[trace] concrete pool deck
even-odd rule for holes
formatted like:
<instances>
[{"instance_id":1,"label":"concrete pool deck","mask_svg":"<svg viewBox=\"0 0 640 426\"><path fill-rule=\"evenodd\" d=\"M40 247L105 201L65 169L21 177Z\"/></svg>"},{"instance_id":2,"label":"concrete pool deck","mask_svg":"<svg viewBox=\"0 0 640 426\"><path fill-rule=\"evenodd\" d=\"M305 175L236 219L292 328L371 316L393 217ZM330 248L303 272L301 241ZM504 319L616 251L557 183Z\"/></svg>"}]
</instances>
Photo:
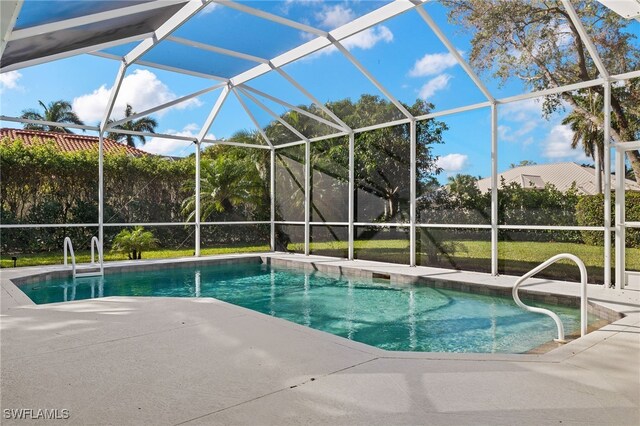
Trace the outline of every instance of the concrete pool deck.
<instances>
[{"instance_id":1,"label":"concrete pool deck","mask_svg":"<svg viewBox=\"0 0 640 426\"><path fill-rule=\"evenodd\" d=\"M632 288L619 292L589 285L589 299L598 304L625 314L624 318L543 355L510 355L388 352L213 299L114 297L35 306L10 280L43 271L60 271L62 267L2 269L0 305L0 351L2 424L43 424L45 420L7 420L6 409L69 409L69 420L54 420L59 424L368 424L597 424L636 425L640 423L640 290ZM266 255L284 262L306 262L416 277L430 276L511 288L516 278L429 268L284 254ZM536 290L548 294L577 294L579 285L534 279ZM215 257L229 260L253 255ZM132 262L113 262L109 267L126 265ZM163 262L144 261L145 266Z\"/></svg>"}]
</instances>

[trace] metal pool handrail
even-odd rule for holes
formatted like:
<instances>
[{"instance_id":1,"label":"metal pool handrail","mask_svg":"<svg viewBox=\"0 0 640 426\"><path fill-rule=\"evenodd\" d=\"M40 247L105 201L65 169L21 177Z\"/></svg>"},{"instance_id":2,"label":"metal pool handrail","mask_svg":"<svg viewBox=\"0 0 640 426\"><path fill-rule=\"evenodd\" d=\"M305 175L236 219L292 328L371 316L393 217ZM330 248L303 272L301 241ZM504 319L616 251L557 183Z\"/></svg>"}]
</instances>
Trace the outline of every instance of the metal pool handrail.
<instances>
[{"instance_id":1,"label":"metal pool handrail","mask_svg":"<svg viewBox=\"0 0 640 426\"><path fill-rule=\"evenodd\" d=\"M97 249L100 268L100 274L104 276L103 254L103 250L99 240L96 236L93 236L91 240L91 262L92 264L96 264L94 254L94 247Z\"/></svg>"},{"instance_id":2,"label":"metal pool handrail","mask_svg":"<svg viewBox=\"0 0 640 426\"><path fill-rule=\"evenodd\" d=\"M563 253L554 256L550 258L518 279L512 289L512 293L515 303L520 307L528 311L532 312L545 314L551 317L557 325L558 337L556 341L561 342L565 342L564 330L563 325L558 315L548 309L533 307L524 304L520 299L518 295L518 290L521 284L525 281L554 263L562 259L568 259L576 263L579 268L581 277L580 282L581 287L580 292L581 301L580 306L581 330L581 336L585 336L587 329L587 272L586 267L582 260L573 254Z\"/></svg>"},{"instance_id":3,"label":"metal pool handrail","mask_svg":"<svg viewBox=\"0 0 640 426\"><path fill-rule=\"evenodd\" d=\"M68 252L70 252L71 256L72 266L73 276L75 279L76 273L76 263L75 256L71 240L69 237L65 237L63 245L64 255L64 265L68 264L67 258L68 260Z\"/></svg>"}]
</instances>

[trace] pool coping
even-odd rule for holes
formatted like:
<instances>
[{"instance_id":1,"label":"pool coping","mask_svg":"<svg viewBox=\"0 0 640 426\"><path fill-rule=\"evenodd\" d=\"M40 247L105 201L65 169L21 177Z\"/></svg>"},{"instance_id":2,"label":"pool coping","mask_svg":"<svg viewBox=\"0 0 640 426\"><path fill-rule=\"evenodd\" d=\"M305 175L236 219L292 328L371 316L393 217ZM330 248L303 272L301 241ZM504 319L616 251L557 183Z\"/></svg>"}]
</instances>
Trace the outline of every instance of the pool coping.
<instances>
[{"instance_id":1,"label":"pool coping","mask_svg":"<svg viewBox=\"0 0 640 426\"><path fill-rule=\"evenodd\" d=\"M245 263L251 261L269 264L275 266L356 278L372 279L382 275L395 285L428 285L438 288L447 288L479 294L509 296L517 276L492 276L488 274L426 267L419 267L361 260L352 261L330 257L268 252L210 256L195 258L161 259L111 262L105 263L105 275L126 271L143 271L163 269L167 267ZM445 360L474 360L538 362L560 362L608 338L622 329L640 323L640 293L634 290L620 291L605 289L599 285L589 285L589 311L611 322L583 337L541 354L505 354L389 351L264 314L239 307L273 321L281 321L313 333L322 338L353 349L373 353L382 358L389 358ZM20 289L20 285L48 279L70 276L69 266L56 265L0 269L1 297L0 312L17 307L36 306ZM533 278L521 290L523 296L530 300L575 307L579 300L579 287L576 283ZM109 299L117 299L121 296L114 296Z\"/></svg>"}]
</instances>

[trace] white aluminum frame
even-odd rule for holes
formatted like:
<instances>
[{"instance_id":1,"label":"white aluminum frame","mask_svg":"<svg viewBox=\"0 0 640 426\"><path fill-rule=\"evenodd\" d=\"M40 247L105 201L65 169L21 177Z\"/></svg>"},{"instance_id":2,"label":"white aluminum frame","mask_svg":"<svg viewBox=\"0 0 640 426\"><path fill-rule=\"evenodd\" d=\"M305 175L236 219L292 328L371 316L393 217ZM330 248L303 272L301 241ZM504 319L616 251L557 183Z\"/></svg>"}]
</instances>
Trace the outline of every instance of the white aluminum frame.
<instances>
[{"instance_id":1,"label":"white aluminum frame","mask_svg":"<svg viewBox=\"0 0 640 426\"><path fill-rule=\"evenodd\" d=\"M237 92L237 88L233 88L232 90L235 96L250 119L262 137L269 147L273 150L274 146L260 125L258 121L255 117L242 98Z\"/></svg>"},{"instance_id":2,"label":"white aluminum frame","mask_svg":"<svg viewBox=\"0 0 640 426\"><path fill-rule=\"evenodd\" d=\"M276 223L275 218L275 199L276 195L275 180L275 171L276 153L275 149L271 149L270 154L270 186L269 184L270 192L270 241L271 251L276 252L276 232L275 227Z\"/></svg>"},{"instance_id":3,"label":"white aluminum frame","mask_svg":"<svg viewBox=\"0 0 640 426\"><path fill-rule=\"evenodd\" d=\"M348 188L349 193L348 196L348 260L354 260L354 252L355 230L354 224L355 218L355 142L355 136L354 132L350 132L348 136L349 141L348 154L349 159L348 172L349 179Z\"/></svg>"},{"instance_id":4,"label":"white aluminum frame","mask_svg":"<svg viewBox=\"0 0 640 426\"><path fill-rule=\"evenodd\" d=\"M498 110L497 105L494 101L491 105L491 274L495 276L498 275L498 243L499 235L498 220L499 222L498 211L499 202L498 195Z\"/></svg>"},{"instance_id":5,"label":"white aluminum frame","mask_svg":"<svg viewBox=\"0 0 640 426\"><path fill-rule=\"evenodd\" d=\"M34 26L18 30L12 31L10 39L11 41L35 36L48 33L97 23L108 20L165 7L174 4L183 3L185 0L164 0L161 2L146 2L100 12L68 19Z\"/></svg>"},{"instance_id":6,"label":"white aluminum frame","mask_svg":"<svg viewBox=\"0 0 640 426\"><path fill-rule=\"evenodd\" d=\"M241 89L245 89L258 95L266 98L284 107L297 112L306 116L318 122L332 127L340 131L344 131L346 129L340 125L330 121L318 116L298 107L287 102L270 95L245 84L238 86Z\"/></svg>"},{"instance_id":7,"label":"white aluminum frame","mask_svg":"<svg viewBox=\"0 0 640 426\"><path fill-rule=\"evenodd\" d=\"M409 266L414 267L416 266L416 224L417 220L416 215L416 194L417 176L416 165L417 143L417 126L416 121L414 118L410 123L410 255Z\"/></svg>"},{"instance_id":8,"label":"white aluminum frame","mask_svg":"<svg viewBox=\"0 0 640 426\"><path fill-rule=\"evenodd\" d=\"M103 227L142 225L155 226L194 226L196 230L195 253L199 255L200 225L270 224L271 249L276 250L276 224L305 225L305 254L309 254L310 225L347 226L349 234L348 259L354 259L355 226L392 227L408 227L410 231L410 265L415 266L416 250L416 233L418 228L452 228L485 229L491 231L491 269L493 276L498 274L498 231L502 229L547 230L588 230L605 232L605 287L610 286L611 230L616 230L616 288L624 287L624 205L620 202L624 189L624 180L618 178L616 188L616 223L612 225L610 210L611 200L611 147L616 149L616 172L624 170L624 150L640 148L640 142L611 145L611 82L640 77L640 70L610 76L570 0L561 1L599 73L595 79L499 99L495 98L424 8L425 0L396 0L331 31L326 31L229 0L190 0L154 32L35 59L3 68L0 73L85 53L118 60L121 62L100 127L63 123L65 127L97 131L99 139L99 211L97 224L0 224L0 228L83 227L99 227L99 243L103 245ZM604 160L605 226L587 227L575 226L500 225L498 214L498 160L498 105L600 85L604 87ZM428 224L416 223L416 122L486 107L491 108L491 224ZM347 38L413 9L443 44L487 99L483 102L415 117L340 43ZM117 133L190 141L196 144L196 219L194 223L104 223L103 211L104 197L103 191L104 135L108 130ZM270 180L271 212L269 221L206 222L200 221L200 153L202 144L216 144L270 150ZM355 221L355 181L354 158L356 134L392 126L410 125L410 218L408 223L372 223ZM406 118L353 130L307 90L284 71L281 67L331 46L338 50L377 88L390 100ZM211 2L314 35L314 39L271 59L259 57L173 36L173 32ZM312 172L310 162L310 143L345 136L349 139L349 214L347 222L310 222L310 178ZM128 67L133 63L223 82L135 114L129 118L107 123ZM112 128L129 120L148 115L221 87L222 91L196 138L156 133L126 131ZM143 55L165 39L177 43L255 62L257 66L231 78L226 78L139 60ZM305 143L305 221L275 221L276 150ZM177 0L145 3L18 30L12 30L23 0L3 1L3 27L7 30L1 35L0 56L7 42L98 22L181 2ZM259 145L221 140L209 140L205 137L231 91L235 94L268 145ZM250 86L248 82L268 72L276 72L334 121L327 120ZM258 95L336 129L334 134L311 138L307 138L250 94ZM299 141L273 146L237 90L244 95L299 137ZM121 58L98 50L142 39L135 48ZM0 116L2 121L51 125L62 124L43 121Z\"/></svg>"},{"instance_id":9,"label":"white aluminum frame","mask_svg":"<svg viewBox=\"0 0 640 426\"><path fill-rule=\"evenodd\" d=\"M612 228L611 213L611 146L611 83L607 74L607 79L603 85L604 89L604 103L603 107L604 123L603 129L604 139L603 145L604 177L603 187L604 197L604 226L606 231L604 237L604 287L608 289L611 285L611 232ZM624 270L624 263L620 264L616 264L616 270L620 269ZM620 203L619 199L616 203Z\"/></svg>"},{"instance_id":10,"label":"white aluminum frame","mask_svg":"<svg viewBox=\"0 0 640 426\"><path fill-rule=\"evenodd\" d=\"M177 98L173 100L148 109L141 112L137 112L129 116L119 120L114 121L107 126L108 129L116 126L154 113L158 111L172 107L186 101L200 96L220 88L226 85L225 83L220 83L193 93Z\"/></svg>"},{"instance_id":11,"label":"white aluminum frame","mask_svg":"<svg viewBox=\"0 0 640 426\"><path fill-rule=\"evenodd\" d=\"M305 173L304 180L304 218L305 216L304 233L305 237L304 244L304 254L308 256L310 253L310 241L311 237L310 230L310 220L311 188L311 177L310 140L305 140L305 164L304 169Z\"/></svg>"},{"instance_id":12,"label":"white aluminum frame","mask_svg":"<svg viewBox=\"0 0 640 426\"><path fill-rule=\"evenodd\" d=\"M640 149L640 141L635 141L615 145L615 168L616 176L615 197L616 201L615 206L615 273L615 288L621 290L625 288L626 284L626 228L640 228L640 222L630 222L626 221L626 217L625 206L626 202L625 197L626 192L625 185L625 179L619 177L624 177L625 173L625 159L626 151L636 149Z\"/></svg>"},{"instance_id":13,"label":"white aluminum frame","mask_svg":"<svg viewBox=\"0 0 640 426\"><path fill-rule=\"evenodd\" d=\"M12 36L16 31L14 31L14 27L23 4L23 0L5 0L0 3L0 15L1 27L4 31L0 35L0 57L1 57L8 42Z\"/></svg>"}]
</instances>

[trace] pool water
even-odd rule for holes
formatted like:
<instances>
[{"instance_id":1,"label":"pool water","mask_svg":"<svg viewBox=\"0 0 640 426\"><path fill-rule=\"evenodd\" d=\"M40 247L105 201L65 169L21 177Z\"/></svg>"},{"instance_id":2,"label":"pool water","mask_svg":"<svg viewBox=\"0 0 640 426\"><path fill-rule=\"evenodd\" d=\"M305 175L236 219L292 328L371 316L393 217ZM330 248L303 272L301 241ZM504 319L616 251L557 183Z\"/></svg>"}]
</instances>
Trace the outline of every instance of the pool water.
<instances>
[{"instance_id":1,"label":"pool water","mask_svg":"<svg viewBox=\"0 0 640 426\"><path fill-rule=\"evenodd\" d=\"M556 327L552 319L545 315L530 313L518 308L510 298L488 296L434 288L425 285L411 286L392 286L388 281L355 279L274 267L257 263L174 268L151 271L111 274L101 277L57 279L19 286L35 303L40 304L112 296L201 297L211 297L353 340L388 350L401 351L508 353L523 353L556 338ZM546 305L561 317L567 334L579 331L579 309ZM537 306L546 306L542 304L528 303Z\"/></svg>"}]
</instances>

